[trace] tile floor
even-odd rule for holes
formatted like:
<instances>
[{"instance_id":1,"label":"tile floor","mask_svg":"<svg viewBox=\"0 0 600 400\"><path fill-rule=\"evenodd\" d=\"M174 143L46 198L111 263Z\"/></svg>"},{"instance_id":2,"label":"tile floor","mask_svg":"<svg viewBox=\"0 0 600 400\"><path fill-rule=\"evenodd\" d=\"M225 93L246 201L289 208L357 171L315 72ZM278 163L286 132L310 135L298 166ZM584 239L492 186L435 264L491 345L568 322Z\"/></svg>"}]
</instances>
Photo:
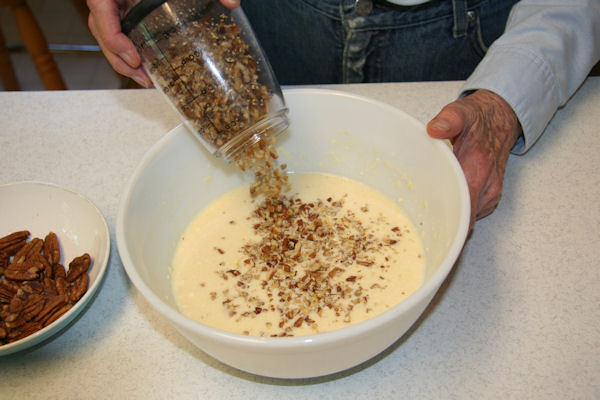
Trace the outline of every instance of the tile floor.
<instances>
[{"instance_id":1,"label":"tile floor","mask_svg":"<svg viewBox=\"0 0 600 400\"><path fill-rule=\"evenodd\" d=\"M28 4L41 27L51 48L55 48L52 53L68 89L73 90L100 89L118 89L121 85L121 79L112 69L97 47L97 43L89 31L87 25L80 16L70 0L28 0ZM29 55L23 47L23 43L9 8L0 7L0 27L5 37L7 45L11 51L11 58L22 90L45 90ZM96 47L95 51L63 51L55 49L65 45L72 45ZM0 90L3 90L1 82Z\"/></svg>"}]
</instances>

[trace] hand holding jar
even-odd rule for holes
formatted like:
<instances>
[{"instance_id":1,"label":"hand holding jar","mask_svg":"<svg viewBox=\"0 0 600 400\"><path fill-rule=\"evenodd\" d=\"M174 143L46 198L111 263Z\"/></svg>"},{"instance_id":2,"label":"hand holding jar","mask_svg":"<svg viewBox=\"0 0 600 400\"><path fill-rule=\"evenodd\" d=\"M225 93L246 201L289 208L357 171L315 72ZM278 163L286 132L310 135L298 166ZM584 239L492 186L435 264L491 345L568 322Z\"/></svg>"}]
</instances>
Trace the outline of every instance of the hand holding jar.
<instances>
[{"instance_id":1,"label":"hand holding jar","mask_svg":"<svg viewBox=\"0 0 600 400\"><path fill-rule=\"evenodd\" d=\"M87 0L87 4L90 11L88 19L88 25L91 32L97 41L107 59L113 68L119 73L131 78L144 87L150 87L152 83L150 78L142 67L140 58L133 44L129 38L122 33L120 22L129 8L131 1L123 0ZM241 0L221 0L221 3L225 6L232 9L239 6Z\"/></svg>"}]
</instances>

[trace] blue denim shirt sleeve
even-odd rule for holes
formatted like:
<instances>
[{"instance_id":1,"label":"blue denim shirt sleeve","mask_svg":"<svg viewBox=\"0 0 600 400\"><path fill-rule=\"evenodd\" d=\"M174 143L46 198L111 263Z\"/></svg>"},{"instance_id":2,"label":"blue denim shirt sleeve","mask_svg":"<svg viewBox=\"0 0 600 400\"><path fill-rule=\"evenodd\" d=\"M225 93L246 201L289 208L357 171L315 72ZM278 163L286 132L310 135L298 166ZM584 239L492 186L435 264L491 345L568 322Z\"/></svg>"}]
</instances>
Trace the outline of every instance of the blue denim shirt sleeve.
<instances>
[{"instance_id":1,"label":"blue denim shirt sleeve","mask_svg":"<svg viewBox=\"0 0 600 400\"><path fill-rule=\"evenodd\" d=\"M501 96L514 110L522 126L523 135L513 149L514 153L523 154L536 142L559 107L564 105L585 79L590 70L600 57L600 0L575 0L563 1L541 0L523 0L513 8L509 17L505 33L492 44L481 62L463 86L462 93L478 89L487 89Z\"/></svg>"}]
</instances>

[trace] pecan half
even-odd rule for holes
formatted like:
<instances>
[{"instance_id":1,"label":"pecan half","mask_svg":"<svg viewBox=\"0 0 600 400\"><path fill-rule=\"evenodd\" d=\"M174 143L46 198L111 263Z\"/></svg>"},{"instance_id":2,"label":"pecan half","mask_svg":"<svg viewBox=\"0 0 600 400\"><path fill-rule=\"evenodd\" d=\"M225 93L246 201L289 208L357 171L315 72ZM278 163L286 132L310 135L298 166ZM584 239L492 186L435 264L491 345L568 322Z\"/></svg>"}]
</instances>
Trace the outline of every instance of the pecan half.
<instances>
[{"instance_id":1,"label":"pecan half","mask_svg":"<svg viewBox=\"0 0 600 400\"><path fill-rule=\"evenodd\" d=\"M53 275L54 279L56 279L61 278L66 279L66 272L65 267L61 264L57 264L53 266Z\"/></svg>"},{"instance_id":2,"label":"pecan half","mask_svg":"<svg viewBox=\"0 0 600 400\"><path fill-rule=\"evenodd\" d=\"M4 279L3 279L1 280L0 281L0 302L5 303L10 303L11 299L16 295L18 289L15 284L10 283Z\"/></svg>"},{"instance_id":3,"label":"pecan half","mask_svg":"<svg viewBox=\"0 0 600 400\"><path fill-rule=\"evenodd\" d=\"M69 296L72 303L77 302L83 295L87 290L89 282L89 278L88 274L82 274L74 281L71 287Z\"/></svg>"},{"instance_id":4,"label":"pecan half","mask_svg":"<svg viewBox=\"0 0 600 400\"><path fill-rule=\"evenodd\" d=\"M8 342L10 343L15 342L36 332L42 328L42 325L38 322L33 321L26 323L19 327L19 328L8 333Z\"/></svg>"},{"instance_id":5,"label":"pecan half","mask_svg":"<svg viewBox=\"0 0 600 400\"><path fill-rule=\"evenodd\" d=\"M30 320L41 312L44 306L46 301L45 301L44 297L38 294L32 294L27 298L23 308L21 312L22 317L26 320Z\"/></svg>"},{"instance_id":6,"label":"pecan half","mask_svg":"<svg viewBox=\"0 0 600 400\"><path fill-rule=\"evenodd\" d=\"M53 312L60 308L66 304L68 299L64 296L58 295L48 299L42 310L38 313L34 319L34 321L38 321L44 324L46 317L53 314Z\"/></svg>"},{"instance_id":7,"label":"pecan half","mask_svg":"<svg viewBox=\"0 0 600 400\"><path fill-rule=\"evenodd\" d=\"M30 234L30 231L17 231L1 238L0 239L0 250L5 252L12 256L26 244L26 241Z\"/></svg>"},{"instance_id":8,"label":"pecan half","mask_svg":"<svg viewBox=\"0 0 600 400\"><path fill-rule=\"evenodd\" d=\"M27 281L37 279L39 275L37 271L33 270L21 269L6 269L4 272L5 277L12 280L21 281Z\"/></svg>"},{"instance_id":9,"label":"pecan half","mask_svg":"<svg viewBox=\"0 0 600 400\"><path fill-rule=\"evenodd\" d=\"M69 284L66 280L66 279L62 277L57 277L54 281L57 294L63 296L68 296L69 294Z\"/></svg>"},{"instance_id":10,"label":"pecan half","mask_svg":"<svg viewBox=\"0 0 600 400\"><path fill-rule=\"evenodd\" d=\"M44 241L43 250L45 258L46 258L51 266L58 264L60 260L60 248L56 234L51 232L45 237Z\"/></svg>"},{"instance_id":11,"label":"pecan half","mask_svg":"<svg viewBox=\"0 0 600 400\"><path fill-rule=\"evenodd\" d=\"M24 282L18 287L25 292L32 294L38 294L45 295L45 289L43 284L38 281L27 281L29 282Z\"/></svg>"},{"instance_id":12,"label":"pecan half","mask_svg":"<svg viewBox=\"0 0 600 400\"><path fill-rule=\"evenodd\" d=\"M9 313L7 312L5 317L3 318L6 326L9 330L12 330L19 327L24 325L27 321L22 317L21 317L19 313Z\"/></svg>"},{"instance_id":13,"label":"pecan half","mask_svg":"<svg viewBox=\"0 0 600 400\"><path fill-rule=\"evenodd\" d=\"M7 252L0 250L0 268L3 268L8 266L9 264L10 256Z\"/></svg>"},{"instance_id":14,"label":"pecan half","mask_svg":"<svg viewBox=\"0 0 600 400\"><path fill-rule=\"evenodd\" d=\"M44 327L49 325L53 322L55 321L73 307L72 306L71 304L67 303L56 309L51 312L42 322L42 323Z\"/></svg>"},{"instance_id":15,"label":"pecan half","mask_svg":"<svg viewBox=\"0 0 600 400\"><path fill-rule=\"evenodd\" d=\"M12 263L18 264L24 262L28 258L35 254L39 254L43 247L43 241L38 238L34 238L28 242L14 255Z\"/></svg>"},{"instance_id":16,"label":"pecan half","mask_svg":"<svg viewBox=\"0 0 600 400\"><path fill-rule=\"evenodd\" d=\"M25 259L22 263L12 263L5 269L4 274L6 278L14 280L23 281L33 280L39 278L39 273L44 267L43 263L38 259L33 257L29 259Z\"/></svg>"},{"instance_id":17,"label":"pecan half","mask_svg":"<svg viewBox=\"0 0 600 400\"><path fill-rule=\"evenodd\" d=\"M86 253L81 256L77 257L70 263L68 268L66 280L69 282L73 282L82 274L87 271L91 263L91 257Z\"/></svg>"}]
</instances>

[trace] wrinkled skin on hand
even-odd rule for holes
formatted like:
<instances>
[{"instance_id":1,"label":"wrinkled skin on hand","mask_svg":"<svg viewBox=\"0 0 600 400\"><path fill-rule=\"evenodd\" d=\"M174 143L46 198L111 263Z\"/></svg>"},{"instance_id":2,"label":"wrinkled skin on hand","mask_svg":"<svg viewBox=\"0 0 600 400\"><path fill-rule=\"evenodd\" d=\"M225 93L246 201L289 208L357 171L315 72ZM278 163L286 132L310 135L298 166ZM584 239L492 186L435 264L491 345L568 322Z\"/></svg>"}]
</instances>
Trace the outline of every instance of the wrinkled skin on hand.
<instances>
[{"instance_id":1,"label":"wrinkled skin on hand","mask_svg":"<svg viewBox=\"0 0 600 400\"><path fill-rule=\"evenodd\" d=\"M464 172L469 188L471 203L471 216L470 227L473 228L475 221L492 213L498 204L502 192L504 172L510 151L521 133L521 128L515 113L509 105L499 96L487 90L479 90L469 95L458 99L444 107L437 116L428 123L427 130L432 137L443 139L449 139L453 145L453 150Z\"/></svg>"}]
</instances>

